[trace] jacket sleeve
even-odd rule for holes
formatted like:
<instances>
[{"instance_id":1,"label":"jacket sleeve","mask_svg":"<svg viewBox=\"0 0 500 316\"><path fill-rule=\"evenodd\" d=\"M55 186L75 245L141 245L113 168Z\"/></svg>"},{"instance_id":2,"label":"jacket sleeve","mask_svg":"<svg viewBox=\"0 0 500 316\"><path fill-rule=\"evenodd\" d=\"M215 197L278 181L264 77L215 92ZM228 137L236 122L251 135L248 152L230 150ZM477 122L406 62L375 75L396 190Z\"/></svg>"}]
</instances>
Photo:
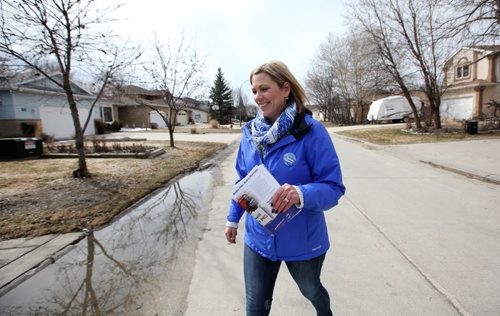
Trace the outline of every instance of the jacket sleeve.
<instances>
[{"instance_id":1,"label":"jacket sleeve","mask_svg":"<svg viewBox=\"0 0 500 316\"><path fill-rule=\"evenodd\" d=\"M244 161L244 157L242 148L244 140L244 136L240 143L239 149L237 154L236 165L237 179L236 183L240 181L241 179L245 177L248 172L245 165ZM227 217L227 221L237 223L239 222L242 216L245 211L238 203L231 198L228 216Z\"/></svg>"},{"instance_id":2,"label":"jacket sleeve","mask_svg":"<svg viewBox=\"0 0 500 316\"><path fill-rule=\"evenodd\" d=\"M302 191L304 199L304 209L312 211L324 211L329 209L338 204L339 200L345 192L345 187L342 181L342 175L339 160L330 136L324 127L320 123L312 125L311 136L305 143L306 149L306 158L310 171L312 182L307 184L298 186Z\"/></svg>"}]
</instances>

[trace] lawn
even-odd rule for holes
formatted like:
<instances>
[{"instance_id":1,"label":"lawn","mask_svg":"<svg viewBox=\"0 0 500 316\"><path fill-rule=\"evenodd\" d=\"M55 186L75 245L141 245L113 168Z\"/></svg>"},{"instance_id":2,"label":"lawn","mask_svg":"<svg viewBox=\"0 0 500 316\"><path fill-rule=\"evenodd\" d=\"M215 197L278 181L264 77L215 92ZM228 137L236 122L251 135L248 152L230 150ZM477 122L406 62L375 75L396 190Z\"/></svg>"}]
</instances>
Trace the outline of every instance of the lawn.
<instances>
[{"instance_id":1,"label":"lawn","mask_svg":"<svg viewBox=\"0 0 500 316\"><path fill-rule=\"evenodd\" d=\"M0 240L21 237L37 236L52 233L62 233L82 230L82 228L96 228L108 223L129 206L179 174L196 167L201 160L210 156L227 145L214 143L176 142L176 148L165 147L166 154L153 159L109 158L88 158L87 161L92 177L88 179L72 178L72 172L77 166L77 159L35 159L8 161L0 161Z\"/></svg>"},{"instance_id":2,"label":"lawn","mask_svg":"<svg viewBox=\"0 0 500 316\"><path fill-rule=\"evenodd\" d=\"M440 142L474 140L496 138L500 138L500 130L494 130L471 135L459 129L444 129L441 131L435 131L427 133L414 133L410 132L404 128L384 127L379 128L361 129L336 132L338 134L377 144L384 145L409 144L419 143Z\"/></svg>"}]
</instances>

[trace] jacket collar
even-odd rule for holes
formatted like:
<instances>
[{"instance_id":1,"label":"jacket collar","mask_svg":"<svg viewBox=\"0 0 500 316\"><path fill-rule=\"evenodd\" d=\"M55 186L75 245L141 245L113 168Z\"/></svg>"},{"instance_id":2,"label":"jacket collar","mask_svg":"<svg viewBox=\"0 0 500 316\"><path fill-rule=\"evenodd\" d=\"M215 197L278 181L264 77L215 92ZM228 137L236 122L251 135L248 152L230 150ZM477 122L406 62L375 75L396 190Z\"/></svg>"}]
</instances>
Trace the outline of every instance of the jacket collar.
<instances>
[{"instance_id":1,"label":"jacket collar","mask_svg":"<svg viewBox=\"0 0 500 316\"><path fill-rule=\"evenodd\" d=\"M290 130L283 138L290 134L294 136L296 140L301 138L308 133L311 128L312 124L307 122L306 118L306 114L312 115L311 114L310 110L306 109L306 112L302 112L297 114L295 118L293 126ZM250 138L252 134L251 128L252 121L248 121L243 128L243 132L247 134Z\"/></svg>"},{"instance_id":2,"label":"jacket collar","mask_svg":"<svg viewBox=\"0 0 500 316\"><path fill-rule=\"evenodd\" d=\"M277 141L270 149L268 154L269 154L279 148L295 141L299 140L307 134L310 130L312 126L312 122L308 122L308 114L311 112L303 112L297 114L295 118L294 123L290 131ZM255 145L251 138L251 121L244 126L243 132L249 137L251 144Z\"/></svg>"},{"instance_id":3,"label":"jacket collar","mask_svg":"<svg viewBox=\"0 0 500 316\"><path fill-rule=\"evenodd\" d=\"M295 118L294 123L292 127L289 132L290 134L294 136L296 140L298 140L308 133L311 129L312 123L308 123L306 120L306 113L302 112L297 114Z\"/></svg>"}]
</instances>

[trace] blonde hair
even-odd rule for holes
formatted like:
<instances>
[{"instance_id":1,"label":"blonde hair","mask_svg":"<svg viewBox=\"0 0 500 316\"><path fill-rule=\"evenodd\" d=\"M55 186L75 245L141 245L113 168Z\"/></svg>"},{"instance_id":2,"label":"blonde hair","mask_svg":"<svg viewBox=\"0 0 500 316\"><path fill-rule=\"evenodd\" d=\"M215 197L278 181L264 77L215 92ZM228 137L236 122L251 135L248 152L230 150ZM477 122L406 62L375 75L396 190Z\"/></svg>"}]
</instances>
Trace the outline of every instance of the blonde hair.
<instances>
[{"instance_id":1,"label":"blonde hair","mask_svg":"<svg viewBox=\"0 0 500 316\"><path fill-rule=\"evenodd\" d=\"M261 65L257 67L251 72L250 77L250 82L252 85L252 78L253 76L261 73L265 73L271 77L273 81L277 83L279 87L283 87L283 86L287 81L291 87L290 95L292 100L296 102L297 108L297 112L301 113L305 111L305 106L306 96L304 90L285 64L280 61L272 60Z\"/></svg>"}]
</instances>

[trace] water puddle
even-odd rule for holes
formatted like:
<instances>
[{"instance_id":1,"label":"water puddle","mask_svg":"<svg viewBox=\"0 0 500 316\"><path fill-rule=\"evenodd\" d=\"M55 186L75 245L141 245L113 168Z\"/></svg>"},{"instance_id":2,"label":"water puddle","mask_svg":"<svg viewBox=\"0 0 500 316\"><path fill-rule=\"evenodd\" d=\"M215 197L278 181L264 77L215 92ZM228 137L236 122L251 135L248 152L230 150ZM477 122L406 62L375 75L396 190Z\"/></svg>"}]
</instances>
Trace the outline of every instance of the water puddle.
<instances>
[{"instance_id":1,"label":"water puddle","mask_svg":"<svg viewBox=\"0 0 500 316\"><path fill-rule=\"evenodd\" d=\"M55 262L0 298L0 314L17 315L182 315L193 266L196 243L201 238L207 219L212 190L218 169L212 168L188 175L160 190L109 226L97 231L91 232L70 251Z\"/></svg>"}]
</instances>

